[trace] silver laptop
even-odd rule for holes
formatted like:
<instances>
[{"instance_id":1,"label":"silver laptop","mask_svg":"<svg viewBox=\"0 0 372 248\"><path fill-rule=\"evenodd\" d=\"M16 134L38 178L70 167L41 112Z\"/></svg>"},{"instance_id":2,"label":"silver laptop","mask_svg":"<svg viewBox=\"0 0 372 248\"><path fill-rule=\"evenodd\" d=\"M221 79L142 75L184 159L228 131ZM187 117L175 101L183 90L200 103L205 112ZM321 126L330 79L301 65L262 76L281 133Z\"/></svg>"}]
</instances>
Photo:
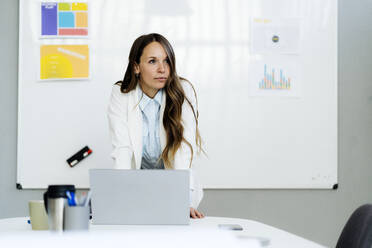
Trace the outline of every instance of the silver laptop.
<instances>
[{"instance_id":1,"label":"silver laptop","mask_svg":"<svg viewBox=\"0 0 372 248\"><path fill-rule=\"evenodd\" d=\"M90 188L92 192L92 216L93 224L115 224L160 225L165 224L182 225L189 224L190 216L189 170L135 170L113 169L92 169L89 171L90 181Z\"/></svg>"}]
</instances>

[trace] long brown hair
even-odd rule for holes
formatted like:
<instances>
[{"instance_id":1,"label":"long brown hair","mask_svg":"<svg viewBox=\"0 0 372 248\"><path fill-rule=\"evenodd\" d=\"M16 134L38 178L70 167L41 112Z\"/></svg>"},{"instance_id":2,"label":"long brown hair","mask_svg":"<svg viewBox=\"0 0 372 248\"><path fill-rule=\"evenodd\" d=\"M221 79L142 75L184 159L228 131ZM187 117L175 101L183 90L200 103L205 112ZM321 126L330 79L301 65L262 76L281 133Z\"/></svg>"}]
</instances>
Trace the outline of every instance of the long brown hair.
<instances>
[{"instance_id":1,"label":"long brown hair","mask_svg":"<svg viewBox=\"0 0 372 248\"><path fill-rule=\"evenodd\" d=\"M125 94L135 89L140 80L140 76L136 75L134 69L136 64L139 65L142 54L145 47L152 42L159 42L164 49L168 57L170 72L169 77L164 88L166 95L166 103L163 118L163 124L166 134L166 146L162 152L161 159L163 159L165 168L169 169L173 168L173 164L174 158L177 151L180 147L182 142L185 142L191 150L190 168L194 155L194 151L191 143L183 137L184 127L181 121L182 115L182 106L185 100L188 102L193 112L195 120L196 126L195 142L198 148L198 152L203 151L201 138L198 128L198 111L196 111L190 101L185 95L181 82L183 80L189 83L193 89L196 98L195 90L189 81L178 76L176 70L175 54L171 45L167 39L161 35L156 33L150 33L152 34L142 35L136 39L133 44L130 51L128 64L123 81L118 81L116 84L120 85L121 92Z\"/></svg>"}]
</instances>

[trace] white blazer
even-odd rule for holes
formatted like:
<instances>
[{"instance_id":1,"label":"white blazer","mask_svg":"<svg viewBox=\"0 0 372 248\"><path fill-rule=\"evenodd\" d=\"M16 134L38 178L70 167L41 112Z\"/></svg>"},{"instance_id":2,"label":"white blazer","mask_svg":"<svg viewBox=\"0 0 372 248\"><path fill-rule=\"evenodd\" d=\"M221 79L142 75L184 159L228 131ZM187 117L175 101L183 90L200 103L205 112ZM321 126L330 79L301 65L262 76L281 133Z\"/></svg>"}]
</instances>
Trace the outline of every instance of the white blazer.
<instances>
[{"instance_id":1,"label":"white blazer","mask_svg":"<svg viewBox=\"0 0 372 248\"><path fill-rule=\"evenodd\" d=\"M139 106L139 84L136 89L124 94L120 90L120 86L114 85L112 89L111 97L108 109L108 114L110 135L114 150L111 155L115 162L115 168L120 169L140 169L142 157L142 115ZM203 190L197 179L194 171L190 167L191 151L188 145L183 142L179 150L176 152L173 164L174 169L181 169L190 170L191 207L197 208L203 196ZM197 148L195 140L196 131L195 118L191 108L186 99L182 106L182 123L184 127L184 138L192 145L194 153L194 160L197 155ZM197 110L195 94L189 82L181 81L184 91L186 96L192 104L195 111ZM159 131L161 150L163 150L166 144L166 134L163 125L159 124ZM166 92L162 96L162 102L160 110L160 119L162 122L166 100Z\"/></svg>"}]
</instances>

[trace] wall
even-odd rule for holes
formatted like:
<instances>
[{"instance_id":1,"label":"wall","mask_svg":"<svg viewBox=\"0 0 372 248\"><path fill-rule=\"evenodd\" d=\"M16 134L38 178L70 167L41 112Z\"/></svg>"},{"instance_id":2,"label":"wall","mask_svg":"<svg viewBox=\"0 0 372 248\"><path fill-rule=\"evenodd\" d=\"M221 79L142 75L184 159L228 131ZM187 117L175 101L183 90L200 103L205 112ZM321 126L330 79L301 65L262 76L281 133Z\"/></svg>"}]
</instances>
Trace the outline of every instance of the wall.
<instances>
[{"instance_id":1,"label":"wall","mask_svg":"<svg viewBox=\"0 0 372 248\"><path fill-rule=\"evenodd\" d=\"M370 24L372 20L372 0L359 0L355 1L339 0L339 7L339 118L339 190L209 190L205 192L205 196L200 209L210 216L221 216L245 218L257 220L283 229L317 242L329 246L334 246L345 222L353 210L358 206L367 202L372 202L372 194L370 190L372 186L372 155L371 151L372 141L372 42L372 28ZM42 190L17 190L15 186L16 178L16 161L17 113L17 73L18 51L18 0L2 0L0 20L0 72L2 76L0 86L0 218L23 216L28 216L27 201L33 199L42 199Z\"/></svg>"}]
</instances>

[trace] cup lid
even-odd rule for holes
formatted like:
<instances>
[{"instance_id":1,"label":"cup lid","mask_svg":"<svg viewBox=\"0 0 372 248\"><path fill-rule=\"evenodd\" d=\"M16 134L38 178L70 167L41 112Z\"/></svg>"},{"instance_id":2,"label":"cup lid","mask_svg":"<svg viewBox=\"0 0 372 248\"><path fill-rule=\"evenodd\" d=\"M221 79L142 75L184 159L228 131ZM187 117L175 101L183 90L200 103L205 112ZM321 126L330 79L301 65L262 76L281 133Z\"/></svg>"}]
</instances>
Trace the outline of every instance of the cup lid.
<instances>
[{"instance_id":1,"label":"cup lid","mask_svg":"<svg viewBox=\"0 0 372 248\"><path fill-rule=\"evenodd\" d=\"M59 197L67 198L66 193L66 191L75 192L75 186L73 185L49 185L48 187L47 194L48 198L61 198Z\"/></svg>"}]
</instances>

